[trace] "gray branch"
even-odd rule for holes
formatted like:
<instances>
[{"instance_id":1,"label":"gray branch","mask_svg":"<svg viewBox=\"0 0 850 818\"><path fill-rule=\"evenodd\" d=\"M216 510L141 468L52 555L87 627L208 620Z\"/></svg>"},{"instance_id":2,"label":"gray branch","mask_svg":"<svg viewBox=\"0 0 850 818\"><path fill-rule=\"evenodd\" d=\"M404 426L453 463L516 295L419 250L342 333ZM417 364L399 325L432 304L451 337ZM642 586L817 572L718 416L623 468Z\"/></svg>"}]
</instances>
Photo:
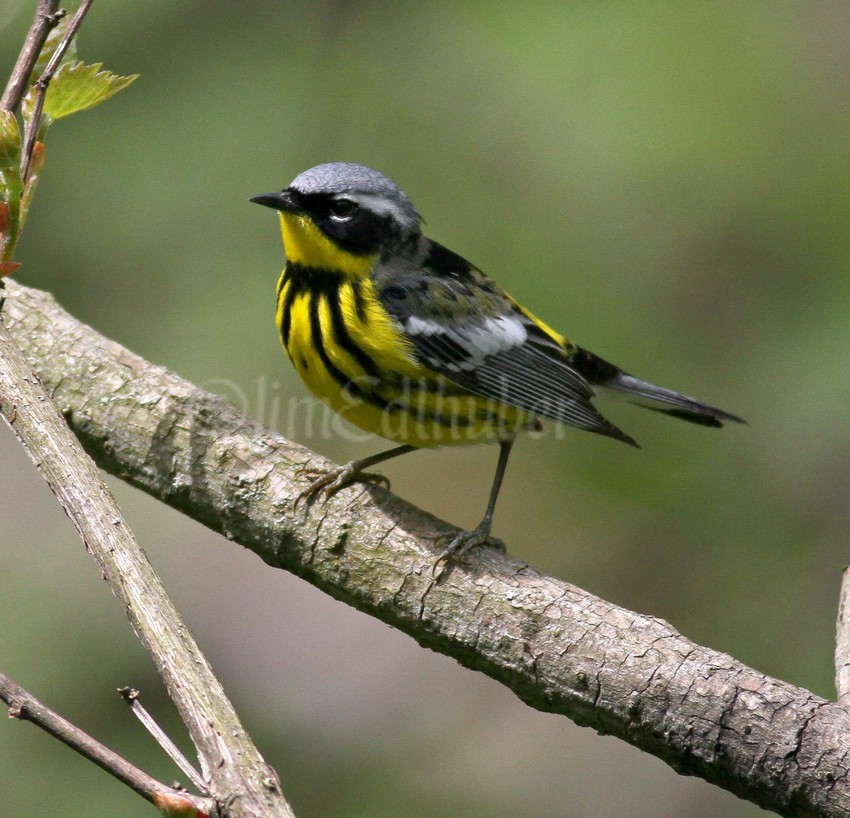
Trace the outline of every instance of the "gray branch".
<instances>
[{"instance_id":1,"label":"gray branch","mask_svg":"<svg viewBox=\"0 0 850 818\"><path fill-rule=\"evenodd\" d=\"M729 656L688 641L665 622L622 609L492 549L478 549L435 581L433 568L442 543L456 530L377 487L356 486L342 491L326 503L293 509L293 500L306 485L299 469L327 465L320 457L266 429L219 398L142 359L69 316L48 295L10 282L4 314L9 328L87 450L103 468L256 552L265 562L291 571L336 597L404 631L420 642L502 682L533 708L564 715L578 723L618 737L661 758L680 773L698 776L787 817L850 815L850 711L808 691L758 673Z\"/></svg>"},{"instance_id":2,"label":"gray branch","mask_svg":"<svg viewBox=\"0 0 850 818\"><path fill-rule=\"evenodd\" d=\"M151 655L195 743L210 793L219 804L229 803L226 815L250 817L293 815L281 793L277 778L252 744L214 674L124 520L115 501L91 459L87 457L43 389L53 386L47 378L36 377L2 320L0 324L0 410L53 491L123 607L138 636ZM16 336L26 346L40 334L34 328ZM69 369L58 376L70 385L76 378ZM8 291L23 295L35 293L9 284ZM24 305L10 297L4 307ZM49 320L47 314L33 311L28 315ZM104 382L106 400L113 383ZM50 334L48 324L41 329Z\"/></svg>"}]
</instances>

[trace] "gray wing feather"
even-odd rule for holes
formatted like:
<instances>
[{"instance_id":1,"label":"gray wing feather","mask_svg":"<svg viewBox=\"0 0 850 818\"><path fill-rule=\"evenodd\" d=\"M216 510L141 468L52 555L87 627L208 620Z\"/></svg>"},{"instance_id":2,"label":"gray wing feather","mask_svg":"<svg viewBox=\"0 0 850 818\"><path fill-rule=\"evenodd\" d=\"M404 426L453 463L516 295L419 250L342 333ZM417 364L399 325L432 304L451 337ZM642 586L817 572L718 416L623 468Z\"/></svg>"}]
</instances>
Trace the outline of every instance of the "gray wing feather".
<instances>
[{"instance_id":1,"label":"gray wing feather","mask_svg":"<svg viewBox=\"0 0 850 818\"><path fill-rule=\"evenodd\" d=\"M631 439L603 417L590 402L595 393L585 378L570 365L567 352L517 309L507 295L475 268L460 259L467 266L446 276L423 270L421 266L399 267L377 275L375 281L378 297L411 342L420 362L471 393L522 409L540 417L608 435L636 445Z\"/></svg>"}]
</instances>

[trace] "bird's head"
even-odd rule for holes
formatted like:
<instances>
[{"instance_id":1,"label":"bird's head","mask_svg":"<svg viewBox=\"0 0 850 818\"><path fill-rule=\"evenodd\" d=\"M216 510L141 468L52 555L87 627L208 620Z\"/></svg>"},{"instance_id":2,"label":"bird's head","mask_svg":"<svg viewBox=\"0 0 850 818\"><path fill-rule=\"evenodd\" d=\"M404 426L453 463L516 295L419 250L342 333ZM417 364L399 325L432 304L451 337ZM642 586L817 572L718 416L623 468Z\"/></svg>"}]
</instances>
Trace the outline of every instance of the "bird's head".
<instances>
[{"instance_id":1,"label":"bird's head","mask_svg":"<svg viewBox=\"0 0 850 818\"><path fill-rule=\"evenodd\" d=\"M283 191L252 197L250 201L279 210L287 261L309 267L341 272L360 273L365 262L370 265L381 254L390 252L420 233L420 218L406 194L389 179L373 169L352 163L330 163L316 166L300 174Z\"/></svg>"}]
</instances>

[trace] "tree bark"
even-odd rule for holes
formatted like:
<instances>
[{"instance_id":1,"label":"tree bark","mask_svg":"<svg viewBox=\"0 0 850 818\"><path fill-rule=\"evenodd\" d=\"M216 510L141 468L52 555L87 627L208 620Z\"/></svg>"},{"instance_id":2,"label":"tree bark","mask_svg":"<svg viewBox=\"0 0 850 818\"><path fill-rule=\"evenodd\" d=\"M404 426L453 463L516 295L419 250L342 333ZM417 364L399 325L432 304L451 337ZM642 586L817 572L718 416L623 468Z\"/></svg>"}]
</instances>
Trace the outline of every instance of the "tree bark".
<instances>
[{"instance_id":1,"label":"tree bark","mask_svg":"<svg viewBox=\"0 0 850 818\"><path fill-rule=\"evenodd\" d=\"M294 500L307 484L299 470L326 467L324 459L268 430L221 399L136 356L65 313L49 295L9 282L3 319L87 450L101 467L256 552L268 564L290 570L334 596L406 632L416 640L504 683L528 704L620 738L661 758L680 773L695 775L786 816L845 816L850 814L850 711L805 690L766 676L725 655L689 641L663 621L622 609L491 548L478 549L437 577L433 568L442 546L456 530L376 486L357 485L343 490L325 503L294 509Z\"/></svg>"}]
</instances>

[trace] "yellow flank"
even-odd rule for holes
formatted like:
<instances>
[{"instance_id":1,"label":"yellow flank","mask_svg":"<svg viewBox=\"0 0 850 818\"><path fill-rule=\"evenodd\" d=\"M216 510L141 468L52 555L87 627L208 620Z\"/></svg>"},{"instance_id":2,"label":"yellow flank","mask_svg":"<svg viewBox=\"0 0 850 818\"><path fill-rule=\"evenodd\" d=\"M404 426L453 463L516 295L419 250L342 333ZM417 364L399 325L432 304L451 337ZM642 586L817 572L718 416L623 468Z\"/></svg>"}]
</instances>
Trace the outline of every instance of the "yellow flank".
<instances>
[{"instance_id":1,"label":"yellow flank","mask_svg":"<svg viewBox=\"0 0 850 818\"><path fill-rule=\"evenodd\" d=\"M357 256L339 249L330 239L326 237L306 215L289 213L281 211L279 215L282 235L288 262L306 266L336 271L345 276L359 277L368 275L377 258L376 256Z\"/></svg>"},{"instance_id":2,"label":"yellow flank","mask_svg":"<svg viewBox=\"0 0 850 818\"><path fill-rule=\"evenodd\" d=\"M472 394L416 362L412 355L411 344L399 326L378 301L369 277L359 280L361 308L358 312L353 280L340 277L338 299L346 340L359 348L373 364L370 374L336 335L331 305L325 293L306 290L293 298L289 313L289 332L286 351L308 388L321 400L347 420L362 429L397 442L423 447L469 444L494 440L503 435L534 427L536 421L530 413ZM290 287L296 286L284 271L278 289L277 323L279 330L284 322L284 307ZM314 338L310 315L315 310L321 338Z\"/></svg>"},{"instance_id":3,"label":"yellow flank","mask_svg":"<svg viewBox=\"0 0 850 818\"><path fill-rule=\"evenodd\" d=\"M428 371L414 360L413 345L401 330L398 324L386 311L377 298L371 278L365 277L359 284L363 307L363 320L358 313L353 283L343 282L340 288L340 305L345 325L354 343L366 352L380 370L394 373L398 376L417 378L423 377Z\"/></svg>"}]
</instances>

